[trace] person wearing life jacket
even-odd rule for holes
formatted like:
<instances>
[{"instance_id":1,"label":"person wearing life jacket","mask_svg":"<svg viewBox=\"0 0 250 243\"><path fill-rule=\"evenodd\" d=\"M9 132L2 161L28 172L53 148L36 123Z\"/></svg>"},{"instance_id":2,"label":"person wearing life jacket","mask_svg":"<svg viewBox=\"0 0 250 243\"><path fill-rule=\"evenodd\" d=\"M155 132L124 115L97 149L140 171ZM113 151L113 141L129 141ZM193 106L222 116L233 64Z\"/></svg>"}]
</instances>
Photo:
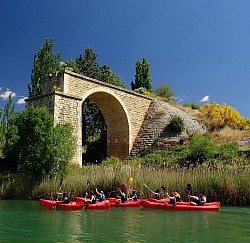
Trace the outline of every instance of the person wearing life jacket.
<instances>
[{"instance_id":1,"label":"person wearing life jacket","mask_svg":"<svg viewBox=\"0 0 250 243\"><path fill-rule=\"evenodd\" d=\"M62 195L62 202L60 203L65 204L69 204L71 202L70 198L68 194L64 192Z\"/></svg>"},{"instance_id":2,"label":"person wearing life jacket","mask_svg":"<svg viewBox=\"0 0 250 243\"><path fill-rule=\"evenodd\" d=\"M188 198L192 200L191 201L190 204L200 206L204 205L202 204L202 200L197 194L196 192L192 197L192 195L188 195Z\"/></svg>"},{"instance_id":3,"label":"person wearing life jacket","mask_svg":"<svg viewBox=\"0 0 250 243\"><path fill-rule=\"evenodd\" d=\"M179 193L178 190L174 190L174 192L173 193L175 197L177 202L182 202L183 200L182 201L182 197Z\"/></svg>"},{"instance_id":4,"label":"person wearing life jacket","mask_svg":"<svg viewBox=\"0 0 250 243\"><path fill-rule=\"evenodd\" d=\"M124 189L121 190L119 195L122 203L126 202L128 198L126 193Z\"/></svg>"},{"instance_id":5,"label":"person wearing life jacket","mask_svg":"<svg viewBox=\"0 0 250 243\"><path fill-rule=\"evenodd\" d=\"M200 192L199 195L200 200L201 198L202 204L203 205L205 205L207 201L207 198L205 194L203 193L205 192Z\"/></svg>"},{"instance_id":6,"label":"person wearing life jacket","mask_svg":"<svg viewBox=\"0 0 250 243\"><path fill-rule=\"evenodd\" d=\"M175 196L174 193L170 193L170 195L168 195L169 200L170 198L169 204L171 204L176 205L176 201L177 201Z\"/></svg>"},{"instance_id":7,"label":"person wearing life jacket","mask_svg":"<svg viewBox=\"0 0 250 243\"><path fill-rule=\"evenodd\" d=\"M152 191L152 198L159 200L161 199L161 195L159 190L157 189L154 191Z\"/></svg>"},{"instance_id":8,"label":"person wearing life jacket","mask_svg":"<svg viewBox=\"0 0 250 243\"><path fill-rule=\"evenodd\" d=\"M136 190L132 190L132 198L131 196L130 200L137 201L138 200L138 196L137 195Z\"/></svg>"},{"instance_id":9,"label":"person wearing life jacket","mask_svg":"<svg viewBox=\"0 0 250 243\"><path fill-rule=\"evenodd\" d=\"M85 205L88 204L96 204L97 200L96 201L96 196L95 196L93 191L90 191L89 194L89 196L88 196L90 200L89 201L85 201Z\"/></svg>"},{"instance_id":10,"label":"person wearing life jacket","mask_svg":"<svg viewBox=\"0 0 250 243\"><path fill-rule=\"evenodd\" d=\"M106 197L103 191L101 191L99 192L96 187L96 190L98 201L101 202L106 200Z\"/></svg>"}]
</instances>

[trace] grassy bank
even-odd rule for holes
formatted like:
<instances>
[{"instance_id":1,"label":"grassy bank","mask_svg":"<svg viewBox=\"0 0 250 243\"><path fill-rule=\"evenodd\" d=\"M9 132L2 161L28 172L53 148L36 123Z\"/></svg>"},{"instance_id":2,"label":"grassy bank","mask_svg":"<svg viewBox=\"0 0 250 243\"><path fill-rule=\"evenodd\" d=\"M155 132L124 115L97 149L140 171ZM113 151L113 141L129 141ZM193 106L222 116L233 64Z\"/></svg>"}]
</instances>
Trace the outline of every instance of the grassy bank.
<instances>
[{"instance_id":1,"label":"grassy bank","mask_svg":"<svg viewBox=\"0 0 250 243\"><path fill-rule=\"evenodd\" d=\"M145 183L149 188L156 189L160 189L162 185L170 192L175 189L179 190L186 200L187 194L186 184L191 183L193 192L204 191L210 200L219 201L223 204L234 205L250 205L250 167L249 163L239 165L232 162L228 164L224 164L213 166L206 164L193 168L186 169L175 166L169 167L158 166L153 167L123 163L118 160L116 163L104 165L95 165L85 166L81 168L75 167L71 167L68 174L63 177L61 190L69 193L73 199L76 196L82 195L87 190L93 190L96 186L99 190L103 190L107 196L112 195L115 190L120 187L126 187L128 190L133 188L137 190L140 197L150 197L150 191L145 187ZM13 198L22 199L55 198L59 190L61 178L45 179L39 184L34 183L32 179L27 178L27 176L16 174L2 174L0 177L0 198L5 199ZM87 189L87 181L90 177L91 183ZM132 183L130 178L133 178Z\"/></svg>"}]
</instances>

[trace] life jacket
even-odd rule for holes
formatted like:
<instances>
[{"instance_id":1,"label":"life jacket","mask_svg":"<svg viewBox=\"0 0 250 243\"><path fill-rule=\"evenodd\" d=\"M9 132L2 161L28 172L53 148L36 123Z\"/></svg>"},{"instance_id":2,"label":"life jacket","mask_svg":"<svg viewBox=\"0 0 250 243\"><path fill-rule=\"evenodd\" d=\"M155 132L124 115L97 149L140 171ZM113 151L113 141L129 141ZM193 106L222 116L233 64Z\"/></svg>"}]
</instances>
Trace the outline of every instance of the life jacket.
<instances>
[{"instance_id":1,"label":"life jacket","mask_svg":"<svg viewBox=\"0 0 250 243\"><path fill-rule=\"evenodd\" d=\"M174 193L176 198L177 203L178 202L182 202L183 200L182 201L182 196L178 193Z\"/></svg>"},{"instance_id":2,"label":"life jacket","mask_svg":"<svg viewBox=\"0 0 250 243\"><path fill-rule=\"evenodd\" d=\"M176 198L174 196L174 199L170 199L170 204L176 204Z\"/></svg>"},{"instance_id":3,"label":"life jacket","mask_svg":"<svg viewBox=\"0 0 250 243\"><path fill-rule=\"evenodd\" d=\"M198 198L193 200L198 206L202 206L202 200L199 196Z\"/></svg>"},{"instance_id":4,"label":"life jacket","mask_svg":"<svg viewBox=\"0 0 250 243\"><path fill-rule=\"evenodd\" d=\"M101 201L107 200L106 199L105 194L102 194L101 197Z\"/></svg>"},{"instance_id":5,"label":"life jacket","mask_svg":"<svg viewBox=\"0 0 250 243\"><path fill-rule=\"evenodd\" d=\"M70 197L68 195L64 196L67 198L64 202L65 204L69 204L71 201Z\"/></svg>"},{"instance_id":6,"label":"life jacket","mask_svg":"<svg viewBox=\"0 0 250 243\"><path fill-rule=\"evenodd\" d=\"M137 201L138 199L138 197L136 193L133 195L133 201Z\"/></svg>"}]
</instances>

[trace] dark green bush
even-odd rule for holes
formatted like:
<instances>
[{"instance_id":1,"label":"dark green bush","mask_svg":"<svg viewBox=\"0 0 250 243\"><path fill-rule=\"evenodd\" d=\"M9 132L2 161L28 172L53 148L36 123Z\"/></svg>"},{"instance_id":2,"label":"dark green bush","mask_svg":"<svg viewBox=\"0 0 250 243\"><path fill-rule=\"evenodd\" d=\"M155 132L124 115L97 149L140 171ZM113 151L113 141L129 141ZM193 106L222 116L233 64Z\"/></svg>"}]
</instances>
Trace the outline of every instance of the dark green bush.
<instances>
[{"instance_id":1,"label":"dark green bush","mask_svg":"<svg viewBox=\"0 0 250 243\"><path fill-rule=\"evenodd\" d=\"M182 105L185 107L191 107L193 109L200 109L200 105L196 103L187 103Z\"/></svg>"},{"instance_id":2,"label":"dark green bush","mask_svg":"<svg viewBox=\"0 0 250 243\"><path fill-rule=\"evenodd\" d=\"M192 162L202 164L202 163L210 158L213 158L216 152L216 149L213 143L209 137L205 135L205 136L200 135L196 135L192 137L190 147L190 154L188 159Z\"/></svg>"},{"instance_id":3,"label":"dark green bush","mask_svg":"<svg viewBox=\"0 0 250 243\"><path fill-rule=\"evenodd\" d=\"M219 158L224 159L234 158L238 156L239 150L239 149L236 145L227 143L222 143L221 145L220 143L218 150L218 154Z\"/></svg>"},{"instance_id":4,"label":"dark green bush","mask_svg":"<svg viewBox=\"0 0 250 243\"><path fill-rule=\"evenodd\" d=\"M179 134L180 133L185 130L184 122L182 118L178 116L173 116L170 121L170 122L168 126L171 131Z\"/></svg>"}]
</instances>

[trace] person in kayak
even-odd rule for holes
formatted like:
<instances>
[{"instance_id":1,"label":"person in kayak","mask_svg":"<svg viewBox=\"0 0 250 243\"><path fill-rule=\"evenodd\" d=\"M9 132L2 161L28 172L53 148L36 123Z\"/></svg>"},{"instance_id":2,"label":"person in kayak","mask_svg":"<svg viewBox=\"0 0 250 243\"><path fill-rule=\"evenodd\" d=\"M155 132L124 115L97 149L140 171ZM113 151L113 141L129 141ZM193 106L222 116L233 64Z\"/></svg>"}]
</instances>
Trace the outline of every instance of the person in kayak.
<instances>
[{"instance_id":1,"label":"person in kayak","mask_svg":"<svg viewBox=\"0 0 250 243\"><path fill-rule=\"evenodd\" d=\"M178 190L174 190L174 192L173 193L175 197L177 202L182 202L183 200L182 201L182 197L179 193Z\"/></svg>"},{"instance_id":2,"label":"person in kayak","mask_svg":"<svg viewBox=\"0 0 250 243\"><path fill-rule=\"evenodd\" d=\"M194 193L194 195L188 195L188 198L192 200L191 201L190 204L200 206L204 205L202 203L202 201L201 197L200 197L196 194L198 193Z\"/></svg>"},{"instance_id":3,"label":"person in kayak","mask_svg":"<svg viewBox=\"0 0 250 243\"><path fill-rule=\"evenodd\" d=\"M165 202L165 206L167 204L171 204L176 205L176 201L177 201L174 193L169 193L171 194L167 194L167 198L171 199L170 200L169 202Z\"/></svg>"},{"instance_id":4,"label":"person in kayak","mask_svg":"<svg viewBox=\"0 0 250 243\"><path fill-rule=\"evenodd\" d=\"M138 196L137 195L136 190L132 190L132 197L128 199L131 199L129 200L137 201L138 200Z\"/></svg>"},{"instance_id":5,"label":"person in kayak","mask_svg":"<svg viewBox=\"0 0 250 243\"><path fill-rule=\"evenodd\" d=\"M89 195L90 200L89 201L85 201L85 205L88 204L96 204L97 200L96 201L96 196L95 196L93 191L91 191L90 190Z\"/></svg>"},{"instance_id":6,"label":"person in kayak","mask_svg":"<svg viewBox=\"0 0 250 243\"><path fill-rule=\"evenodd\" d=\"M128 198L126 193L124 189L118 191L118 195L117 197L118 199L117 198L117 203L122 203L126 202Z\"/></svg>"},{"instance_id":7,"label":"person in kayak","mask_svg":"<svg viewBox=\"0 0 250 243\"><path fill-rule=\"evenodd\" d=\"M106 200L106 197L103 191L101 191L99 192L96 187L96 190L98 201L101 202Z\"/></svg>"},{"instance_id":8,"label":"person in kayak","mask_svg":"<svg viewBox=\"0 0 250 243\"><path fill-rule=\"evenodd\" d=\"M203 205L207 202L207 198L205 194L203 193L205 192L200 192L199 195L200 200L201 198L202 204Z\"/></svg>"},{"instance_id":9,"label":"person in kayak","mask_svg":"<svg viewBox=\"0 0 250 243\"><path fill-rule=\"evenodd\" d=\"M61 194L62 195L62 199L61 203L64 204L69 204L71 201L69 195L65 192L63 193L59 193L59 196Z\"/></svg>"},{"instance_id":10,"label":"person in kayak","mask_svg":"<svg viewBox=\"0 0 250 243\"><path fill-rule=\"evenodd\" d=\"M159 190L157 188L155 191L151 191L152 193L152 198L159 200L161 199L161 195Z\"/></svg>"}]
</instances>

